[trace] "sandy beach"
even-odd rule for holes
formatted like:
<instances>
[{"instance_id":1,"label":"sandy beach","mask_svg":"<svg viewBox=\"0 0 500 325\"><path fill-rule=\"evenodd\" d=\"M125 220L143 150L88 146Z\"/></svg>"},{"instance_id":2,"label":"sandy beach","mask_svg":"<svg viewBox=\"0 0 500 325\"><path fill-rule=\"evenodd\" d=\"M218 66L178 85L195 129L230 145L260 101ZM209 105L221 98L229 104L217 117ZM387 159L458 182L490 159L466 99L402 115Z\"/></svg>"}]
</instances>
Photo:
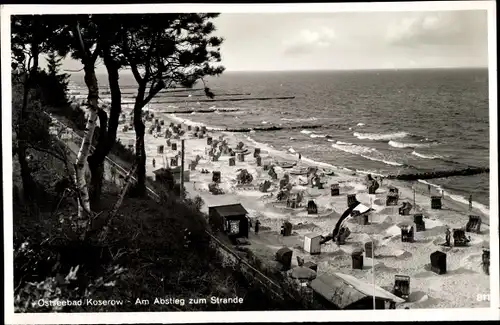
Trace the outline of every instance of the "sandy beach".
<instances>
[{"instance_id":1,"label":"sandy beach","mask_svg":"<svg viewBox=\"0 0 500 325\"><path fill-rule=\"evenodd\" d=\"M400 181L384 180L374 195L369 195L366 183L366 176L329 165L315 163L304 157L299 161L296 153L281 152L254 142L244 134L232 134L208 128L206 136L200 139L193 136L194 128L201 125L187 121L172 114L163 115L146 122L147 131L157 118L164 121L160 132L147 133L145 138L147 157L147 176L153 176L153 170L167 166L171 159L180 152L180 139L169 139L173 143L177 143L177 150L173 151L164 135L171 122L180 123L185 131L185 170L190 170L190 164L198 154L201 158L194 171L190 171L189 181L184 184L189 196L201 196L205 203L203 210L207 212L209 206L239 203L247 210L251 219L260 221L261 227L258 235L251 230L249 235L250 249L263 258L274 259L275 252L285 246L295 251L292 263L296 265L296 255L318 264L318 274L339 272L352 275L371 284L375 273L375 283L384 288L392 288L395 274L410 276L411 280L409 300L397 307L427 308L489 307L489 302L477 300L477 295L489 294L490 278L482 271L481 258L483 248L489 248L489 215L474 208L470 213L466 204L445 199L441 210L432 210L426 184L419 184L414 198L411 184ZM325 236L331 233L340 217L347 208L347 194L355 194L360 203L373 209L369 216L369 225L359 225L354 218L346 222L351 234L343 246L330 241L321 246L321 255L310 255L302 249L304 235L310 232ZM262 166L286 161L298 163L296 168L306 168L316 164L320 171L334 171L334 176L322 175L323 189L313 188L308 184L307 175L290 175L291 192L303 192L303 206L294 209L286 207L284 203L277 202L276 196L279 190L279 182L290 170L276 166L277 180L273 180ZM480 233L465 233L471 240L467 247L444 247L446 225L450 228L465 228L469 214L479 215L483 221ZM235 166L229 166L230 155L221 155L217 161L212 161L208 153L207 135L216 140L224 139L232 149L241 141L250 154L246 155L243 162L235 157ZM414 243L402 242L399 223L413 223L413 215L415 211L423 214L426 227L426 231L416 232ZM374 262L370 256L365 256L363 270L352 269L351 252L371 241L375 244ZM430 254L438 250L447 253L447 274L439 275L430 270ZM134 142L135 134L133 130L123 131L123 125L130 123L127 115L119 129L118 137L124 145ZM391 184L399 189L399 206L385 206L386 195ZM225 194L213 195L209 190L209 185L212 181L212 171L221 171L220 188ZM254 177L250 184L241 185L237 183L237 175L240 169L245 169ZM404 200L416 205L408 216L399 215L398 208ZM292 236L280 236L280 227L286 219L293 224ZM318 209L317 215L309 215L306 208L308 200L314 200ZM331 196L329 186L338 182L340 189L340 196ZM263 165L258 167L253 154L255 148L259 148ZM258 185L269 180L273 186L265 193L260 191ZM164 144L164 153L159 155L157 147ZM209 173L200 173L203 168ZM187 130L188 123L193 130ZM153 159L157 162L153 168Z\"/></svg>"}]
</instances>

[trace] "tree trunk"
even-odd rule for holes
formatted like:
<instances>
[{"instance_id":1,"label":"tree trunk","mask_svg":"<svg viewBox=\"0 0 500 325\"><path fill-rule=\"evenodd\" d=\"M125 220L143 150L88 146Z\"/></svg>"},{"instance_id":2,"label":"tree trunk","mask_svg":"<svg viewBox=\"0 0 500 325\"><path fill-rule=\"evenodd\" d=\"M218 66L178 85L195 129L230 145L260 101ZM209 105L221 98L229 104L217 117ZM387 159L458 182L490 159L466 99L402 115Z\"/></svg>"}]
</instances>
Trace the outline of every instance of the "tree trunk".
<instances>
[{"instance_id":1,"label":"tree trunk","mask_svg":"<svg viewBox=\"0 0 500 325\"><path fill-rule=\"evenodd\" d=\"M27 160L26 137L25 125L25 121L29 119L27 112L28 99L30 88L29 75L24 87L23 102L19 118L19 122L17 138L18 143L17 146L17 151L18 159L20 166L21 177L23 186L23 196L26 202L32 202L35 198L35 183L31 173L31 169Z\"/></svg>"},{"instance_id":2,"label":"tree trunk","mask_svg":"<svg viewBox=\"0 0 500 325\"><path fill-rule=\"evenodd\" d=\"M91 195L92 205L98 205L102 192L102 186L104 175L104 163L106 158L112 149L116 141L117 133L121 111L121 91L119 85L119 67L113 60L109 54L105 54L104 62L108 72L108 77L111 94L111 106L109 120L107 118L106 112L102 110L99 111L100 131L98 142L92 155L88 157L89 168L91 172Z\"/></svg>"},{"instance_id":3,"label":"tree trunk","mask_svg":"<svg viewBox=\"0 0 500 325\"><path fill-rule=\"evenodd\" d=\"M94 64L85 64L85 82L89 90L88 101L90 112L85 129L80 149L78 153L75 165L75 179L80 200L78 211L78 216L81 218L87 216L87 213L91 211L90 206L90 199L85 177L85 163L88 157L98 115L99 108L98 107L98 88L97 77L96 79Z\"/></svg>"},{"instance_id":4,"label":"tree trunk","mask_svg":"<svg viewBox=\"0 0 500 325\"><path fill-rule=\"evenodd\" d=\"M32 176L32 172L27 159L27 154L26 141L27 143L26 123L30 118L28 106L29 94L31 90L33 80L35 79L38 71L39 59L39 45L35 40L31 45L31 49L33 57L33 64L25 80L23 92L23 101L20 114L18 121L19 124L17 137L18 139L17 151L21 172L21 176L23 187L23 195L26 202L32 202L36 199L35 194L36 185Z\"/></svg>"},{"instance_id":5,"label":"tree trunk","mask_svg":"<svg viewBox=\"0 0 500 325\"><path fill-rule=\"evenodd\" d=\"M145 92L145 87L140 85L134 107L134 127L136 135L136 145L135 149L136 153L137 175L136 194L139 196L144 196L146 192L146 187L145 183L146 179L146 155L144 142L145 130L145 126L142 120L142 116L143 100Z\"/></svg>"}]
</instances>

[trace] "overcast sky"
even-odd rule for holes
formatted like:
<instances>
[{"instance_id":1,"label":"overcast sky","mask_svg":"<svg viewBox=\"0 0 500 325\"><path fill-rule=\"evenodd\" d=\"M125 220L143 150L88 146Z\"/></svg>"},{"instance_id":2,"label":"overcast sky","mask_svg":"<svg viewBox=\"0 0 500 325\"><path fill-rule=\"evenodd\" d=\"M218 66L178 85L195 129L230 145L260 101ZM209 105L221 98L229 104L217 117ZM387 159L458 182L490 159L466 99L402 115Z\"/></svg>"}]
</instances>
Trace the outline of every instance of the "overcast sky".
<instances>
[{"instance_id":1,"label":"overcast sky","mask_svg":"<svg viewBox=\"0 0 500 325\"><path fill-rule=\"evenodd\" d=\"M214 22L217 28L217 35L224 37L225 41L221 48L223 63L229 71L288 70L371 69L470 67L486 67L488 61L487 50L487 11L465 11L456 11L331 13L222 14ZM81 67L80 62L68 62L65 66L70 69L77 69ZM98 70L105 72L102 66Z\"/></svg>"}]
</instances>

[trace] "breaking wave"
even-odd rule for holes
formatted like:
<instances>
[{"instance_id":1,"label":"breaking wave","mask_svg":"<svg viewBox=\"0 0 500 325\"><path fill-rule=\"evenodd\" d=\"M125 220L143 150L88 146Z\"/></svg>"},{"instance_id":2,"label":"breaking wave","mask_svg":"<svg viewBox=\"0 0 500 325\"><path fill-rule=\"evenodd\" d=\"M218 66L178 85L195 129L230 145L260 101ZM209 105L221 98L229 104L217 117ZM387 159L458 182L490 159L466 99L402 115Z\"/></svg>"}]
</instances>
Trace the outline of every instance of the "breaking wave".
<instances>
[{"instance_id":1,"label":"breaking wave","mask_svg":"<svg viewBox=\"0 0 500 325\"><path fill-rule=\"evenodd\" d=\"M314 117L310 117L312 118L282 118L280 119L284 121L297 122L314 121L318 120L318 118Z\"/></svg>"},{"instance_id":2,"label":"breaking wave","mask_svg":"<svg viewBox=\"0 0 500 325\"><path fill-rule=\"evenodd\" d=\"M344 142L337 141L336 143L332 144L333 148L356 155L358 155L366 159L374 161L378 161L392 166L404 166L404 164L387 160L381 157L375 157L374 155L381 154L374 148L351 144L344 144Z\"/></svg>"},{"instance_id":3,"label":"breaking wave","mask_svg":"<svg viewBox=\"0 0 500 325\"><path fill-rule=\"evenodd\" d=\"M442 159L443 157L439 155L428 155L419 153L413 150L412 155L425 159Z\"/></svg>"},{"instance_id":4,"label":"breaking wave","mask_svg":"<svg viewBox=\"0 0 500 325\"><path fill-rule=\"evenodd\" d=\"M437 144L436 142L418 143L407 143L395 141L392 140L388 142L389 145L396 148L423 148L430 147Z\"/></svg>"},{"instance_id":5,"label":"breaking wave","mask_svg":"<svg viewBox=\"0 0 500 325\"><path fill-rule=\"evenodd\" d=\"M359 139L378 140L388 140L404 138L404 137L408 136L408 132L399 132L383 134L384 133L366 133L354 132L353 135Z\"/></svg>"},{"instance_id":6,"label":"breaking wave","mask_svg":"<svg viewBox=\"0 0 500 325\"><path fill-rule=\"evenodd\" d=\"M324 138L328 136L326 135L320 134L316 134L312 133L311 135L310 133L310 137L313 138Z\"/></svg>"}]
</instances>

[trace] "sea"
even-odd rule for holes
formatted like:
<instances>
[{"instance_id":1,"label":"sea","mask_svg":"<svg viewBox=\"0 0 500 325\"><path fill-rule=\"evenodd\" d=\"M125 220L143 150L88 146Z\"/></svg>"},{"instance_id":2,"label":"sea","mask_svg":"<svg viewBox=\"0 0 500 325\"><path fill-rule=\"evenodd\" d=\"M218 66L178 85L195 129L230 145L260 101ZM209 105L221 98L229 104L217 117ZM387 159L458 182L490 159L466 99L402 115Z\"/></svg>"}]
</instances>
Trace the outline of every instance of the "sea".
<instances>
[{"instance_id":1,"label":"sea","mask_svg":"<svg viewBox=\"0 0 500 325\"><path fill-rule=\"evenodd\" d=\"M158 115L175 112L175 116L217 128L245 129L258 128L247 134L250 139L278 150L301 154L303 158L353 170L385 175L479 167L489 167L489 102L487 69L424 69L417 70L324 71L276 72L226 72L219 77L206 79L205 83L215 95L215 99L246 98L242 101L208 101L199 85L190 91L162 94L147 107ZM466 202L471 193L476 203L487 208L489 204L489 173L476 175L433 179L428 182L452 193L458 201ZM135 84L132 74L124 73L120 78L125 103L132 103ZM75 88L86 89L81 74L74 74L70 79ZM98 79L102 90L107 87L106 75L100 75ZM250 100L254 98L290 97L294 99ZM279 127L281 130L261 130L269 127ZM200 110L218 109L214 112L195 112ZM175 100L175 103L161 103L167 100ZM177 97L164 97L173 94Z\"/></svg>"}]
</instances>

